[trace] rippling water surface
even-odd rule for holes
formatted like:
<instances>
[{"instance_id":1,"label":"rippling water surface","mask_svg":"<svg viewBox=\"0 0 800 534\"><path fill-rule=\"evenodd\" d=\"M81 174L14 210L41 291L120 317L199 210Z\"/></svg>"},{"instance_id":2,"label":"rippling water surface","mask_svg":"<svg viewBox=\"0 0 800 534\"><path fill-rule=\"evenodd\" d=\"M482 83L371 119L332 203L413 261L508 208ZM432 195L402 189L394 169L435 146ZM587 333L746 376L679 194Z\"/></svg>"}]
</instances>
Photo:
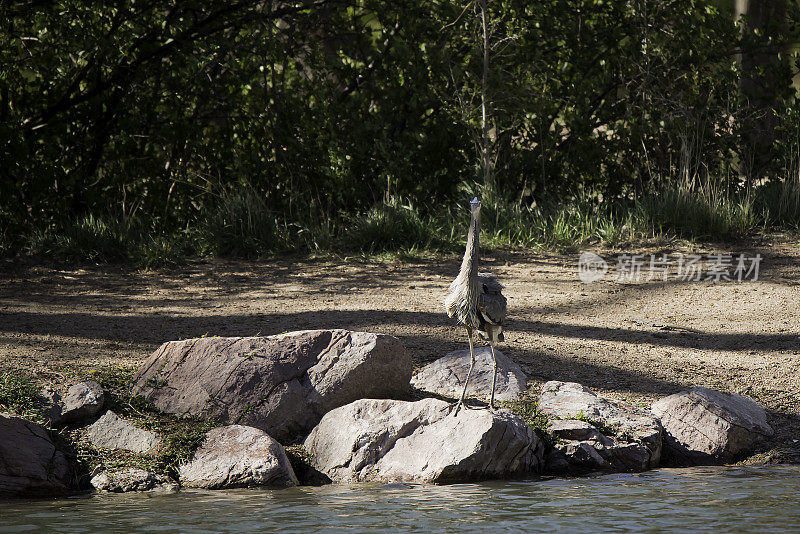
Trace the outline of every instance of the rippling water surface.
<instances>
[{"instance_id":1,"label":"rippling water surface","mask_svg":"<svg viewBox=\"0 0 800 534\"><path fill-rule=\"evenodd\" d=\"M0 533L27 532L81 533L86 532L184 532L188 533L293 531L358 532L411 531L428 532L526 531L601 532L777 532L800 531L800 466L664 469L638 474L622 474L570 479L548 479L439 486L397 484L306 487L281 490L185 491L174 494L111 494L47 501L0 501Z\"/></svg>"}]
</instances>

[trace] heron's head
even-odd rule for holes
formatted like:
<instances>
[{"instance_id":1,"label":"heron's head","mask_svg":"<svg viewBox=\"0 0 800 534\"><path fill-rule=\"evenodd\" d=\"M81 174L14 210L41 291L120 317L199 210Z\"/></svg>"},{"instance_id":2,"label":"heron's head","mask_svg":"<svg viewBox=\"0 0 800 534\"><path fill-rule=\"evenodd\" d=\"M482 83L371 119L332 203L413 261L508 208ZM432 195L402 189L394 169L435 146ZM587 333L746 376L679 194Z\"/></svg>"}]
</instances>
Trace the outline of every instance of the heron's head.
<instances>
[{"instance_id":1,"label":"heron's head","mask_svg":"<svg viewBox=\"0 0 800 534\"><path fill-rule=\"evenodd\" d=\"M473 213L477 213L480 209L481 205L481 201L478 197L474 197L471 201L470 206L471 206L471 210Z\"/></svg>"}]
</instances>

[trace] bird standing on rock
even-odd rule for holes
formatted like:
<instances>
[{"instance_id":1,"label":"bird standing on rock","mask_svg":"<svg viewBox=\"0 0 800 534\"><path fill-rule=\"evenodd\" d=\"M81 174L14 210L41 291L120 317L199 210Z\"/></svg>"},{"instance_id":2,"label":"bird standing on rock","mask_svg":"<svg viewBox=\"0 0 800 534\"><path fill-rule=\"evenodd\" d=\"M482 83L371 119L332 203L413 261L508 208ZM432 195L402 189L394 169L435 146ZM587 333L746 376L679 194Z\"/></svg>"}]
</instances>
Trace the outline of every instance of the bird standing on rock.
<instances>
[{"instance_id":1,"label":"bird standing on rock","mask_svg":"<svg viewBox=\"0 0 800 534\"><path fill-rule=\"evenodd\" d=\"M472 339L473 330L477 331L480 336L489 341L494 367L490 404L490 408L495 408L493 404L497 369L497 362L494 351L494 343L504 340L502 326L506 313L507 302L501 291L504 286L488 273L478 273L480 212L481 202L477 197L471 200L471 218L464 257L458 274L449 287L445 302L445 306L448 316L455 318L467 331L471 361L461 396L456 406L456 415L463 404L469 381L475 362L475 357Z\"/></svg>"}]
</instances>

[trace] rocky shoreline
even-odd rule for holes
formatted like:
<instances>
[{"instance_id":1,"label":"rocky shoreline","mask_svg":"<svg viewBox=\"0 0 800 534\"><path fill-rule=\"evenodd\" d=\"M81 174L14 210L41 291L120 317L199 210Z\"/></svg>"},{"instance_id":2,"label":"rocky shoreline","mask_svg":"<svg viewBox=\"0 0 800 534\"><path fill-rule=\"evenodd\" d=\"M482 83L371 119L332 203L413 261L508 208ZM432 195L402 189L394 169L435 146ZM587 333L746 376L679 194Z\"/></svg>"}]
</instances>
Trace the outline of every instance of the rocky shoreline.
<instances>
[{"instance_id":1,"label":"rocky shoreline","mask_svg":"<svg viewBox=\"0 0 800 534\"><path fill-rule=\"evenodd\" d=\"M176 434L145 428L110 408L110 393L93 380L72 385L63 397L53 390L41 391L43 425L9 413L0 413L0 497L63 495L92 488L98 491L173 491L179 488L285 487L299 484L385 482L451 483L546 474L571 476L597 472L639 472L656 467L724 464L740 460L768 442L773 433L763 408L748 397L697 387L662 398L649 407L640 407L600 397L577 382L546 382L536 399L526 398L525 374L512 360L499 354L498 396L507 407L492 410L474 399L471 408L455 414L450 399L466 377L469 355L463 351L453 352L414 373L411 356L395 336L342 330L308 330L267 337L207 337L163 343L138 370L130 387L131 398L179 421L201 421L171 469L154 469L147 460L180 439ZM62 440L52 438L59 428L85 436L91 447L109 455L133 455L133 466L111 461L84 461L81 469ZM469 395L479 397L488 392L489 372L471 377ZM489 368L480 352L476 369Z\"/></svg>"}]
</instances>

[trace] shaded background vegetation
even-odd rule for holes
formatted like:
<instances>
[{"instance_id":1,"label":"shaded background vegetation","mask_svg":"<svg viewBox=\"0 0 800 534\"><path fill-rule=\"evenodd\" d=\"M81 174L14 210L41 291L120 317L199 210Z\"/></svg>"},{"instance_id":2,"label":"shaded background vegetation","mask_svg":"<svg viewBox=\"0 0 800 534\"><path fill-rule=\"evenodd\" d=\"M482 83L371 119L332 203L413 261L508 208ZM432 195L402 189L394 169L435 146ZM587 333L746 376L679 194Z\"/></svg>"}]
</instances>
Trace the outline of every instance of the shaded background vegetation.
<instances>
[{"instance_id":1,"label":"shaded background vegetation","mask_svg":"<svg viewBox=\"0 0 800 534\"><path fill-rule=\"evenodd\" d=\"M255 256L283 250L379 251L454 248L465 228L467 198L477 193L485 198L484 227L490 244L566 248L595 239L611 245L660 231L695 238L737 235L766 227L796 228L800 220L800 103L792 78L798 67L798 4L796 0L739 0L737 4L691 0L552 0L541 2L498 0L488 3L488 84L480 86L484 55L479 2L338 0L206 2L197 0L2 2L0 19L0 253L35 254L71 260L133 260L145 266L177 261L189 254ZM489 144L490 173L482 173L480 151L484 132ZM482 93L489 105L484 129L479 112Z\"/></svg>"}]
</instances>

